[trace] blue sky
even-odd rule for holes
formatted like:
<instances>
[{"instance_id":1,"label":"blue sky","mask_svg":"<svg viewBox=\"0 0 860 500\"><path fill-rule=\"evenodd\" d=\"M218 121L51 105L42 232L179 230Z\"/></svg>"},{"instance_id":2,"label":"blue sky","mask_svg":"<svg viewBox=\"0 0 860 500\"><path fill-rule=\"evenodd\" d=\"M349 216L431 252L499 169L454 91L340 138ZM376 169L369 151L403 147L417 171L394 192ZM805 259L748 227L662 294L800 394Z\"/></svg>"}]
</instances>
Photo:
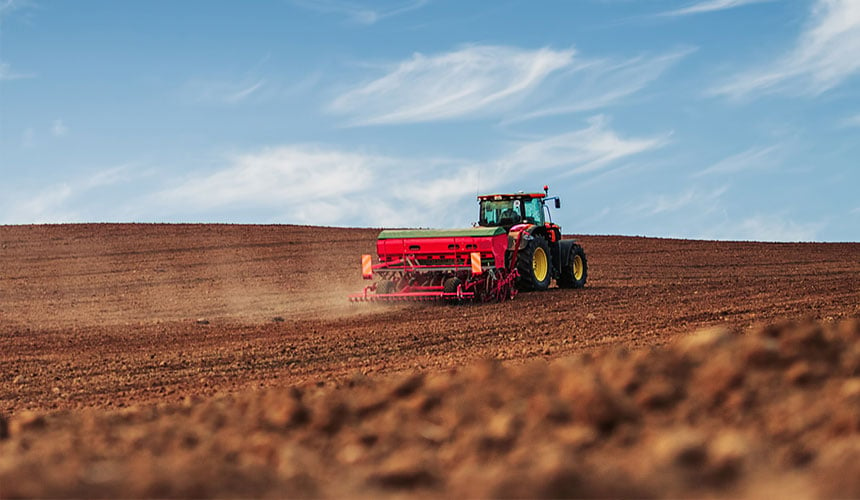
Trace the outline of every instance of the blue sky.
<instances>
[{"instance_id":1,"label":"blue sky","mask_svg":"<svg viewBox=\"0 0 860 500\"><path fill-rule=\"evenodd\" d=\"M446 0L217 2L188 0L151 2L0 0L0 224L95 221L291 223L348 226L467 227L476 217L475 193L550 188L564 203L554 216L566 233L638 235L714 239L860 241L860 0L613 0L459 2Z\"/></svg>"}]
</instances>

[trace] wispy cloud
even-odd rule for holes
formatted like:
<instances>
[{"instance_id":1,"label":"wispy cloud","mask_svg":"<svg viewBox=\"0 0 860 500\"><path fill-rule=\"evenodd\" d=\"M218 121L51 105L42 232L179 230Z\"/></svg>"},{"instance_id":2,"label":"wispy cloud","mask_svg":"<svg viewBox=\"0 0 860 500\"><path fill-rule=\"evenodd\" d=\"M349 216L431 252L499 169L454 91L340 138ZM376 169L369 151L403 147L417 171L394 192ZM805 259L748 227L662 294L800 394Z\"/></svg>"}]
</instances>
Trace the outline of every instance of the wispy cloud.
<instances>
[{"instance_id":1,"label":"wispy cloud","mask_svg":"<svg viewBox=\"0 0 860 500\"><path fill-rule=\"evenodd\" d=\"M8 203L3 212L2 219L3 224L16 224L23 223L27 224L77 222L81 217L67 206L74 192L72 187L63 183L59 183L44 189L33 196L26 199L20 199L14 204Z\"/></svg>"},{"instance_id":2,"label":"wispy cloud","mask_svg":"<svg viewBox=\"0 0 860 500\"><path fill-rule=\"evenodd\" d=\"M10 15L14 12L33 7L35 3L30 0L0 0L0 19L6 16Z\"/></svg>"},{"instance_id":3,"label":"wispy cloud","mask_svg":"<svg viewBox=\"0 0 860 500\"><path fill-rule=\"evenodd\" d=\"M697 214L706 214L716 211L719 207L719 200L728 190L728 186L721 186L713 189L702 189L698 187L691 187L679 193L673 194L665 194L649 195L641 202L629 205L627 212L643 216L651 216L685 210L695 206Z\"/></svg>"},{"instance_id":4,"label":"wispy cloud","mask_svg":"<svg viewBox=\"0 0 860 500\"><path fill-rule=\"evenodd\" d=\"M299 95L305 95L314 90L322 76L321 72L315 71L292 75L284 75L280 70L266 71L273 54L267 53L243 71L215 77L198 77L186 81L179 90L180 94L184 101L198 104L213 105L235 105L276 101Z\"/></svg>"},{"instance_id":5,"label":"wispy cloud","mask_svg":"<svg viewBox=\"0 0 860 500\"><path fill-rule=\"evenodd\" d=\"M624 60L590 60L574 64L572 68L551 77L541 89L540 93L535 93L525 106L517 109L517 113L504 121L510 123L548 116L590 111L607 107L638 92L657 79L686 56L694 52L696 48L685 48L659 55L639 56ZM534 111L523 111L522 108L534 109Z\"/></svg>"},{"instance_id":6,"label":"wispy cloud","mask_svg":"<svg viewBox=\"0 0 860 500\"><path fill-rule=\"evenodd\" d=\"M713 95L722 95L734 98L758 94L781 92L802 95L819 95L840 85L860 72L860 5L857 0L817 0L813 6L811 19L807 27L800 35L792 50L772 63L765 65L763 69L755 69L740 74L710 91Z\"/></svg>"},{"instance_id":7,"label":"wispy cloud","mask_svg":"<svg viewBox=\"0 0 860 500\"><path fill-rule=\"evenodd\" d=\"M267 84L264 79L247 80L248 79L237 82L231 82L208 80L194 80L185 84L185 93L194 101L202 103L217 104L237 104L243 102L259 91Z\"/></svg>"},{"instance_id":8,"label":"wispy cloud","mask_svg":"<svg viewBox=\"0 0 860 500\"><path fill-rule=\"evenodd\" d=\"M426 212L436 203L436 217L444 217L445 207L475 185L469 181L478 172L465 161L459 160L396 158L317 145L286 145L230 157L225 166L214 172L204 172L173 183L175 186L153 194L141 202L150 217L154 212L170 219L206 218L226 210L232 213L243 210L264 210L272 214L272 221L292 223L366 225L427 225Z\"/></svg>"},{"instance_id":9,"label":"wispy cloud","mask_svg":"<svg viewBox=\"0 0 860 500\"><path fill-rule=\"evenodd\" d=\"M222 210L266 209L280 222L322 224L414 226L462 224L463 210L467 210L481 178L480 188L486 190L512 183L530 182L535 173L541 172L543 178L554 178L593 171L611 165L615 162L662 146L666 138L623 138L613 131L606 120L597 118L585 129L511 145L508 150L488 159L454 159L395 157L315 145L288 145L231 157L223 168L170 182L174 186L152 195L144 205L165 215L196 218Z\"/></svg>"},{"instance_id":10,"label":"wispy cloud","mask_svg":"<svg viewBox=\"0 0 860 500\"><path fill-rule=\"evenodd\" d=\"M758 214L727 224L716 226L706 236L713 239L730 240L769 241L781 242L816 241L818 233L824 228L825 224L820 222L804 223L798 223L784 216L771 214Z\"/></svg>"},{"instance_id":11,"label":"wispy cloud","mask_svg":"<svg viewBox=\"0 0 860 500\"><path fill-rule=\"evenodd\" d=\"M181 205L183 209L204 212L214 207L237 205L278 206L286 203L296 208L298 220L304 221L306 216L310 216L314 200L321 198L338 198L369 188L374 178L374 172L391 161L381 157L339 151L310 146L270 148L257 153L238 155L229 160L230 165L213 173L191 176L183 182L158 194L155 201L173 206Z\"/></svg>"},{"instance_id":12,"label":"wispy cloud","mask_svg":"<svg viewBox=\"0 0 860 500\"><path fill-rule=\"evenodd\" d=\"M421 8L427 4L430 0L417 0L396 3L382 8L377 1L373 6L369 6L357 3L335 0L292 0L293 4L299 7L326 14L338 15L358 24L370 25L382 20Z\"/></svg>"},{"instance_id":13,"label":"wispy cloud","mask_svg":"<svg viewBox=\"0 0 860 500\"><path fill-rule=\"evenodd\" d=\"M615 132L606 118L596 116L582 129L498 145L495 153L471 158L455 158L395 156L318 144L288 144L230 155L211 167L179 176L162 171L158 185L139 183L141 169L128 167L110 169L62 182L32 193L0 193L0 223L64 222L101 219L143 221L242 221L365 226L451 226L471 223L476 190L510 189L533 185L538 174L542 182L607 169L621 161L664 146L669 136L629 137Z\"/></svg>"},{"instance_id":14,"label":"wispy cloud","mask_svg":"<svg viewBox=\"0 0 860 500\"><path fill-rule=\"evenodd\" d=\"M510 154L496 162L494 169L502 168L502 172L518 171L524 168L533 169L554 169L557 175L564 176L593 172L599 170L620 159L663 147L669 142L670 134L647 138L623 138L610 128L607 119L601 115L590 119L587 128L529 142L520 146Z\"/></svg>"},{"instance_id":15,"label":"wispy cloud","mask_svg":"<svg viewBox=\"0 0 860 500\"><path fill-rule=\"evenodd\" d=\"M531 50L506 46L475 45L436 55L417 54L393 67L383 76L344 93L334 99L329 108L332 112L351 116L353 125L423 122L466 117L501 117L514 121L542 116L591 110L606 106L641 89L692 50L687 49L653 57L640 57L622 61L579 59L574 49L560 50L545 48Z\"/></svg>"},{"instance_id":16,"label":"wispy cloud","mask_svg":"<svg viewBox=\"0 0 860 500\"><path fill-rule=\"evenodd\" d=\"M672 17L693 15L719 11L740 7L752 4L774 1L775 0L704 0L698 2L692 3L684 7L659 14L661 16L668 16Z\"/></svg>"},{"instance_id":17,"label":"wispy cloud","mask_svg":"<svg viewBox=\"0 0 860 500\"><path fill-rule=\"evenodd\" d=\"M20 73L13 70L9 64L0 60L0 81L7 81L25 79L34 78L36 75L29 73Z\"/></svg>"},{"instance_id":18,"label":"wispy cloud","mask_svg":"<svg viewBox=\"0 0 860 500\"><path fill-rule=\"evenodd\" d=\"M119 166L98 171L78 179L55 183L31 194L16 192L0 197L0 223L8 224L83 222L85 218L81 205L94 190L126 182L139 176L130 166ZM103 214L106 207L100 207ZM113 213L116 207L110 207Z\"/></svg>"},{"instance_id":19,"label":"wispy cloud","mask_svg":"<svg viewBox=\"0 0 860 500\"><path fill-rule=\"evenodd\" d=\"M760 170L772 168L776 165L777 161L776 154L782 150L779 146L774 145L766 147L755 147L724 159L693 174L692 177L699 177L709 175L721 175L740 172L748 172L754 170Z\"/></svg>"},{"instance_id":20,"label":"wispy cloud","mask_svg":"<svg viewBox=\"0 0 860 500\"><path fill-rule=\"evenodd\" d=\"M235 105L254 99L259 100L277 95L284 91L281 85L271 82L262 76L265 68L273 55L269 52L264 55L242 72L233 76L210 78L196 78L185 82L182 92L186 100L197 103L208 104Z\"/></svg>"},{"instance_id":21,"label":"wispy cloud","mask_svg":"<svg viewBox=\"0 0 860 500\"><path fill-rule=\"evenodd\" d=\"M546 48L533 50L496 46L469 46L456 51L433 56L418 54L399 64L384 76L337 97L331 105L331 111L353 115L357 124L376 124L418 122L452 118L470 114L491 112L497 114L500 109L509 109L513 102L532 91L551 73L572 64L574 50L559 51Z\"/></svg>"},{"instance_id":22,"label":"wispy cloud","mask_svg":"<svg viewBox=\"0 0 860 500\"><path fill-rule=\"evenodd\" d=\"M241 102L254 93L260 89L266 83L265 80L260 80L246 87L231 93L227 93L224 97L224 101L231 103Z\"/></svg>"}]
</instances>

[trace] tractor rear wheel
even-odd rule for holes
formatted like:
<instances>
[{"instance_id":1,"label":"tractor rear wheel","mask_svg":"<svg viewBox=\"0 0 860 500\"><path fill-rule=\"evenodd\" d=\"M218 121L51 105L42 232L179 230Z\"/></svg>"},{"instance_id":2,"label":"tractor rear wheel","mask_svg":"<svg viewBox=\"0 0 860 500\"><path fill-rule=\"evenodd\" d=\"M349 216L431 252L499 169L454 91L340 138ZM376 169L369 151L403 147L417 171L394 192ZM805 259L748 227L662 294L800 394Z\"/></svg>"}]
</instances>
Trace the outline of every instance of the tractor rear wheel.
<instances>
[{"instance_id":1,"label":"tractor rear wheel","mask_svg":"<svg viewBox=\"0 0 860 500\"><path fill-rule=\"evenodd\" d=\"M587 279L587 261L585 253L581 246L574 244L570 248L569 254L567 257L567 264L561 270L560 276L557 282L560 288L583 288Z\"/></svg>"},{"instance_id":2,"label":"tractor rear wheel","mask_svg":"<svg viewBox=\"0 0 860 500\"><path fill-rule=\"evenodd\" d=\"M548 288L552 278L552 266L550 253L547 241L542 236L533 236L527 243L525 247L519 251L517 267L519 272L519 277L517 281L517 289L524 291L542 291Z\"/></svg>"}]
</instances>

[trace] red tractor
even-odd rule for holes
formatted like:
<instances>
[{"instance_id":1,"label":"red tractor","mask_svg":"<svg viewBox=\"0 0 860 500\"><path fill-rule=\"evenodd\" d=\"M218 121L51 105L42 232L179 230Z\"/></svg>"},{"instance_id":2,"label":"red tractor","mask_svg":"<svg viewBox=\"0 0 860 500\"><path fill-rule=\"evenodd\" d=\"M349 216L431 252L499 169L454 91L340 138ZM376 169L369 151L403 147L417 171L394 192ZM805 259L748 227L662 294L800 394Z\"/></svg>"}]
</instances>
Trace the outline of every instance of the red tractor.
<instances>
[{"instance_id":1,"label":"red tractor","mask_svg":"<svg viewBox=\"0 0 860 500\"><path fill-rule=\"evenodd\" d=\"M583 288L587 277L587 259L582 247L570 239L562 240L560 227L552 222L547 201L554 201L555 207L560 208L559 197L548 197L548 187L544 186L544 193L493 194L478 196L480 207L478 226L472 228L447 230L384 230L378 235L377 246L378 262L374 264L371 255L362 255L362 274L365 279L380 279L360 293L349 296L352 301L373 300L394 300L501 301L515 297L517 291L545 291L554 278L559 288Z\"/></svg>"}]
</instances>

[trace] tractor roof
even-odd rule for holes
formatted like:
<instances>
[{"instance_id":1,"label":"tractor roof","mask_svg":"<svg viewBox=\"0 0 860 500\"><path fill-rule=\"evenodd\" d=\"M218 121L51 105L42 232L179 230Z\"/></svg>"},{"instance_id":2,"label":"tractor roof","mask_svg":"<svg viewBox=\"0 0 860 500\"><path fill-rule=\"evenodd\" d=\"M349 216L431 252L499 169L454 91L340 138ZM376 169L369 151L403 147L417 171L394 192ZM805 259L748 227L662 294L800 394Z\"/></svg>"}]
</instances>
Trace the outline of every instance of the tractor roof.
<instances>
[{"instance_id":1,"label":"tractor roof","mask_svg":"<svg viewBox=\"0 0 860 500\"><path fill-rule=\"evenodd\" d=\"M523 193L521 192L519 193L490 194L484 195L479 195L478 198L480 200L499 200L508 199L539 198L543 198L547 195L544 193Z\"/></svg>"}]
</instances>

